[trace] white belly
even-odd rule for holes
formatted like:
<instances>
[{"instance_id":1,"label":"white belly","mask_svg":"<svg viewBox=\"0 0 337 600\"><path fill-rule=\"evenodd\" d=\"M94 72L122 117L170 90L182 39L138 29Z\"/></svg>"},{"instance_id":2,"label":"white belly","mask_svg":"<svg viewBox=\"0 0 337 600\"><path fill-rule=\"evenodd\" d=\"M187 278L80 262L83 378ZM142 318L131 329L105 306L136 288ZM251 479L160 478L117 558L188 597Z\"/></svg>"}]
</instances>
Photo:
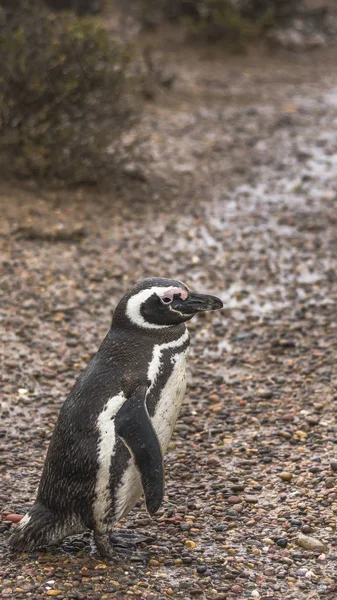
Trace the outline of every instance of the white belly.
<instances>
[{"instance_id":1,"label":"white belly","mask_svg":"<svg viewBox=\"0 0 337 600\"><path fill-rule=\"evenodd\" d=\"M166 451L174 429L181 407L186 387L186 360L188 349L186 349L180 353L177 353L171 358L174 365L173 370L162 391L153 416L151 417L151 421L157 434L158 439L160 443L163 456ZM131 459L128 467L125 471L117 493L115 508L115 515L116 521L132 509L143 492L139 474Z\"/></svg>"},{"instance_id":2,"label":"white belly","mask_svg":"<svg viewBox=\"0 0 337 600\"><path fill-rule=\"evenodd\" d=\"M187 352L186 350L181 353L174 356L172 360L174 361L174 368L162 391L159 401L156 407L155 412L151 420L160 443L163 455L166 451L174 429L180 411L186 388L186 356Z\"/></svg>"}]
</instances>

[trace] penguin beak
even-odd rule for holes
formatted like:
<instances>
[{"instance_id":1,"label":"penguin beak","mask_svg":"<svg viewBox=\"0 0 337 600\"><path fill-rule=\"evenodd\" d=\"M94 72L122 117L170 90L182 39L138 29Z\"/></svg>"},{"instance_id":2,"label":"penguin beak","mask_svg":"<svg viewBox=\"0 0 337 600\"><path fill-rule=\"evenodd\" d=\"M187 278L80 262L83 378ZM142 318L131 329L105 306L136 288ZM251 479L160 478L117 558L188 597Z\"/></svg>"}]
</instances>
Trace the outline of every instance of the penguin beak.
<instances>
[{"instance_id":1,"label":"penguin beak","mask_svg":"<svg viewBox=\"0 0 337 600\"><path fill-rule=\"evenodd\" d=\"M187 299L175 307L180 312L187 315L192 315L198 312L205 311L215 310L223 308L223 302L218 298L214 296L189 292Z\"/></svg>"}]
</instances>

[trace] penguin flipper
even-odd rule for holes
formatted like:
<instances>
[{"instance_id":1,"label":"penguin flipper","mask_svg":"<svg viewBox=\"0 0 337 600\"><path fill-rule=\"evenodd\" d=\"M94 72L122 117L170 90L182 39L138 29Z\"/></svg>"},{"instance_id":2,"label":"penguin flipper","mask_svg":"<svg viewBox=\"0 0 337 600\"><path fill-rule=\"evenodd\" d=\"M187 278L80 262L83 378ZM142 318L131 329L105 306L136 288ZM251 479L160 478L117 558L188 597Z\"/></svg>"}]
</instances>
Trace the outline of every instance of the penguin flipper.
<instances>
[{"instance_id":1,"label":"penguin flipper","mask_svg":"<svg viewBox=\"0 0 337 600\"><path fill-rule=\"evenodd\" d=\"M117 413L115 421L116 433L121 438L131 454L136 467L140 474L143 489L147 508L150 515L155 514L159 508L162 502L164 493L164 471L162 454L159 442L146 408L146 386L139 386L130 398L129 397Z\"/></svg>"}]
</instances>

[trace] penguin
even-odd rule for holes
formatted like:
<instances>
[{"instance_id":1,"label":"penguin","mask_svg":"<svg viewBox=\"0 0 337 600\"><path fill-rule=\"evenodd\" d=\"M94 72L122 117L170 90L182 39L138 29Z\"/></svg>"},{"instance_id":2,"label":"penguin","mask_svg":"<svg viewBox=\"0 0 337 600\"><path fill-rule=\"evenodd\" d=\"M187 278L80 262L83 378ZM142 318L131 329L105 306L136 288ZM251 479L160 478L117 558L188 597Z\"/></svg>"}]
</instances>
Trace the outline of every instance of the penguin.
<instances>
[{"instance_id":1,"label":"penguin","mask_svg":"<svg viewBox=\"0 0 337 600\"><path fill-rule=\"evenodd\" d=\"M104 557L111 555L110 535L113 525L129 512L143 494L148 512L152 517L162 504L164 489L163 456L167 449L181 407L186 385L186 362L189 346L189 335L185 323L200 311L208 311L222 308L222 301L214 296L194 293L181 281L156 277L142 280L122 297L114 312L111 327L96 354L79 377L61 408L52 436L44 465L35 503L18 525L9 540L9 548L14 552L25 551L60 543L64 537L92 530L97 551Z\"/></svg>"}]
</instances>

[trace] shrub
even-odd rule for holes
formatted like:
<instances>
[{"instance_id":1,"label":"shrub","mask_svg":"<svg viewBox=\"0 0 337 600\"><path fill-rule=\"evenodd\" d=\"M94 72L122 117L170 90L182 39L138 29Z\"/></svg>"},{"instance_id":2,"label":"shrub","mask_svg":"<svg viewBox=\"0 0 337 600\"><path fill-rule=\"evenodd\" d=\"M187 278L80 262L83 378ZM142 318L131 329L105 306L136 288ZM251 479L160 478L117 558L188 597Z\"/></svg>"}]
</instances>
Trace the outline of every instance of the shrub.
<instances>
[{"instance_id":1,"label":"shrub","mask_svg":"<svg viewBox=\"0 0 337 600\"><path fill-rule=\"evenodd\" d=\"M268 14L272 16L275 22L281 22L290 18L296 14L301 8L303 4L303 0L238 0L238 4L243 15L252 19L264 19Z\"/></svg>"},{"instance_id":2,"label":"shrub","mask_svg":"<svg viewBox=\"0 0 337 600\"><path fill-rule=\"evenodd\" d=\"M73 10L77 12L77 14L81 15L99 12L102 8L103 0L45 0L46 4L53 10Z\"/></svg>"},{"instance_id":3,"label":"shrub","mask_svg":"<svg viewBox=\"0 0 337 600\"><path fill-rule=\"evenodd\" d=\"M198 7L198 14L185 20L185 22L188 32L198 37L202 37L207 41L222 41L235 47L240 48L250 39L258 35L260 30L258 24L242 16L240 10L229 0L205 0L200 3L196 3Z\"/></svg>"},{"instance_id":4,"label":"shrub","mask_svg":"<svg viewBox=\"0 0 337 600\"><path fill-rule=\"evenodd\" d=\"M92 19L79 19L70 13L52 13L36 0L31 2L22 0L20 9L11 10L10 14L3 10L0 21L0 169L13 172L23 177L36 176L51 179L62 179L69 183L98 181L111 168L113 161L106 150L108 145L118 140L122 132L129 128L134 112L128 89L133 85L133 77L130 73L132 62L132 54L127 46L112 41L99 23Z\"/></svg>"},{"instance_id":5,"label":"shrub","mask_svg":"<svg viewBox=\"0 0 337 600\"><path fill-rule=\"evenodd\" d=\"M140 7L141 19L145 26L151 26L156 25L165 20L182 23L187 32L210 41L217 41L221 40L235 45L242 46L244 42L262 33L267 28L297 12L303 0L135 0Z\"/></svg>"}]
</instances>

